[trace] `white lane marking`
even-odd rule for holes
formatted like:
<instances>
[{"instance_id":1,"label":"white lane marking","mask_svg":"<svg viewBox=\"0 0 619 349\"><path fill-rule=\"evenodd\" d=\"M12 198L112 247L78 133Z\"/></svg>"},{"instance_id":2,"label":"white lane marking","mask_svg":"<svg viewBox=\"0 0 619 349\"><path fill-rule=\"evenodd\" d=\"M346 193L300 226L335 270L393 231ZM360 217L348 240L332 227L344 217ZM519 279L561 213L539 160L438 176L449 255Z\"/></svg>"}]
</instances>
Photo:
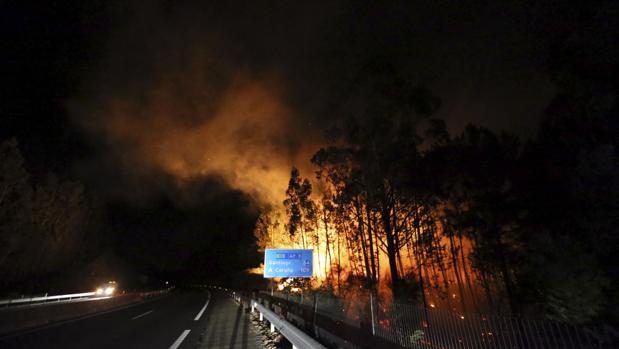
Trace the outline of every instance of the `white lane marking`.
<instances>
[{"instance_id":1,"label":"white lane marking","mask_svg":"<svg viewBox=\"0 0 619 349\"><path fill-rule=\"evenodd\" d=\"M207 298L206 304L204 306L196 316L194 319L194 321L198 321L203 314L209 304L210 300L210 296L208 300Z\"/></svg>"},{"instance_id":2,"label":"white lane marking","mask_svg":"<svg viewBox=\"0 0 619 349\"><path fill-rule=\"evenodd\" d=\"M34 328L16 332L6 335L0 335L0 340L4 340L24 335L41 331L46 329L58 327L67 324L74 323L79 321L97 317L114 312L141 305L148 303L162 300L163 298L153 298L148 300L139 301L107 310L99 312L92 314L83 315L73 319L63 320Z\"/></svg>"},{"instance_id":3,"label":"white lane marking","mask_svg":"<svg viewBox=\"0 0 619 349\"><path fill-rule=\"evenodd\" d=\"M151 310L149 311L144 313L136 316L131 319L134 320L147 315L153 312L153 310Z\"/></svg>"},{"instance_id":4,"label":"white lane marking","mask_svg":"<svg viewBox=\"0 0 619 349\"><path fill-rule=\"evenodd\" d=\"M189 334L190 330L184 330L183 332L169 348L170 349L176 349L180 346L183 341L187 336Z\"/></svg>"}]
</instances>

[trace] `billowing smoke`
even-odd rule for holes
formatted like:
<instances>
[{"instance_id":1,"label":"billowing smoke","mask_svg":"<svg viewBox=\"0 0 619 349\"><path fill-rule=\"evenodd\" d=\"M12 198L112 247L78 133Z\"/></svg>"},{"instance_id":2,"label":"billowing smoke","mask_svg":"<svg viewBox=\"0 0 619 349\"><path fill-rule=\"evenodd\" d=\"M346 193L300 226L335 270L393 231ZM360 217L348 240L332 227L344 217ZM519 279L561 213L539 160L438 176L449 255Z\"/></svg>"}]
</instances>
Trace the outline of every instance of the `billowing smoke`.
<instances>
[{"instance_id":1,"label":"billowing smoke","mask_svg":"<svg viewBox=\"0 0 619 349\"><path fill-rule=\"evenodd\" d=\"M222 178L229 187L247 193L260 205L281 203L291 166L299 162L307 163L315 144L316 135L302 129L298 118L284 101L284 90L276 72L244 66L228 57L232 55L230 43L222 44L219 38L209 38L207 29L199 28L202 18L193 18L185 12L177 16L164 13L162 8L142 8L110 39L109 54L87 84L89 88L85 94L74 99L71 106L75 121L92 135L102 146L106 155L120 161L123 171L137 178L157 172L162 172L175 178L177 187L190 186L196 178L215 176Z\"/></svg>"},{"instance_id":2,"label":"billowing smoke","mask_svg":"<svg viewBox=\"0 0 619 349\"><path fill-rule=\"evenodd\" d=\"M143 179L161 170L182 185L197 176L219 176L231 187L250 194L260 203L280 203L291 165L300 166L303 176L311 177L308 160L321 143L319 134L335 116L330 106L347 87L364 65L375 56L388 55L404 77L427 84L444 102L437 116L446 119L450 131L457 132L469 121L497 129L507 126L530 134L536 119L552 92L545 77L531 60L537 46L514 49L514 38L524 35L497 20L507 4L483 9L483 16L455 22L452 17L461 15L460 6L445 6L440 16L425 15L434 12L434 5L402 3L361 5L346 1L267 4L260 2L211 2L186 0L177 2L159 1L131 1L111 6L111 34L101 39L101 59L88 64L89 73L80 95L74 96L71 106L75 121L88 131L101 151L100 158L92 161L98 168L108 163L114 169L120 161L124 179L131 177L132 191L138 191ZM529 24L544 17L533 8L517 15ZM100 171L90 168L88 178L96 178ZM478 32L499 34L478 36Z\"/></svg>"},{"instance_id":3,"label":"billowing smoke","mask_svg":"<svg viewBox=\"0 0 619 349\"><path fill-rule=\"evenodd\" d=\"M233 82L216 102L216 107L210 107L208 98L191 101L175 96L178 85L164 81L145 96L122 98L116 97L109 100L109 108L89 119L85 126L102 133L108 143L122 148L123 163L127 166L146 168L156 167L177 178L180 185L197 177L215 175L223 177L231 187L249 193L262 202L271 203L279 200L290 169L299 149L293 136L298 133L291 131L290 112L282 103L272 83L241 80Z\"/></svg>"}]
</instances>

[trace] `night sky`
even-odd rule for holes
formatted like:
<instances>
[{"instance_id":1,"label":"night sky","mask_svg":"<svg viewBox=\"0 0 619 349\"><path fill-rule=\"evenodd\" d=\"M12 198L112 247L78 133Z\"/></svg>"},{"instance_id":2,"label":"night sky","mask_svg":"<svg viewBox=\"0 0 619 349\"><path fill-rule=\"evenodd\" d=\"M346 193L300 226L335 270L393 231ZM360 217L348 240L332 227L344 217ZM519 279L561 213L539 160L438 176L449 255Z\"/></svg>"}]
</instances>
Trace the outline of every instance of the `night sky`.
<instances>
[{"instance_id":1,"label":"night sky","mask_svg":"<svg viewBox=\"0 0 619 349\"><path fill-rule=\"evenodd\" d=\"M437 117L446 119L449 130L457 133L469 122L495 130L506 129L526 139L534 136L544 109L556 91L547 73L549 48L579 13L578 7L564 8L559 1L451 1L358 3L353 1L295 2L121 1L63 1L43 3L8 1L0 13L1 70L0 139L16 136L34 179L52 172L80 181L105 204L109 218L105 249L137 265L166 272L182 270L205 250L213 256L208 265L222 264L227 252L216 248L236 240L251 243L252 227L261 207L279 203L291 165L307 168L310 155L322 144L324 131L335 116L328 113L334 99L370 59L386 55L402 75L430 88L443 101ZM255 256L248 256L233 267L240 268L256 264ZM216 240L202 238L207 233Z\"/></svg>"}]
</instances>

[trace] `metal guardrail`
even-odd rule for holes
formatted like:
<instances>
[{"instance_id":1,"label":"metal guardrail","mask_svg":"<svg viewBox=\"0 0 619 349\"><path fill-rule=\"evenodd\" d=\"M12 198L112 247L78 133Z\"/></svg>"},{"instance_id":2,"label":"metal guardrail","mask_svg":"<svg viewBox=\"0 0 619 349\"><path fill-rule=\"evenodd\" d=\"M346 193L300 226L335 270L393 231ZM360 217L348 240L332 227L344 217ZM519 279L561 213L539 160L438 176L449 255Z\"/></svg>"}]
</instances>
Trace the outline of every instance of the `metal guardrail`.
<instances>
[{"instance_id":1,"label":"metal guardrail","mask_svg":"<svg viewBox=\"0 0 619 349\"><path fill-rule=\"evenodd\" d=\"M84 299L96 296L96 292L87 292L81 293L59 295L32 297L26 297L11 299L0 300L0 307L4 307L22 305L45 303L54 301L71 300ZM165 289L143 292L138 293L140 297L147 298L153 297L165 294L174 289L174 287L170 287ZM112 296L103 296L92 299L100 299L109 298Z\"/></svg>"},{"instance_id":2,"label":"metal guardrail","mask_svg":"<svg viewBox=\"0 0 619 349\"><path fill-rule=\"evenodd\" d=\"M5 306L25 304L42 303L52 301L71 300L85 298L90 297L95 295L95 292L87 292L85 293L81 293L61 295L34 297L20 298L12 299L0 300L0 306Z\"/></svg>"},{"instance_id":3,"label":"metal guardrail","mask_svg":"<svg viewBox=\"0 0 619 349\"><path fill-rule=\"evenodd\" d=\"M271 331L277 330L293 345L293 349L325 349L327 348L302 331L283 319L275 313L252 299L251 304L252 313L256 309L260 314L260 318L261 322L264 318L271 323Z\"/></svg>"},{"instance_id":4,"label":"metal guardrail","mask_svg":"<svg viewBox=\"0 0 619 349\"><path fill-rule=\"evenodd\" d=\"M151 291L141 292L140 291L139 295L144 298L148 298L162 295L167 293L175 289L175 287L174 286L163 289Z\"/></svg>"}]
</instances>

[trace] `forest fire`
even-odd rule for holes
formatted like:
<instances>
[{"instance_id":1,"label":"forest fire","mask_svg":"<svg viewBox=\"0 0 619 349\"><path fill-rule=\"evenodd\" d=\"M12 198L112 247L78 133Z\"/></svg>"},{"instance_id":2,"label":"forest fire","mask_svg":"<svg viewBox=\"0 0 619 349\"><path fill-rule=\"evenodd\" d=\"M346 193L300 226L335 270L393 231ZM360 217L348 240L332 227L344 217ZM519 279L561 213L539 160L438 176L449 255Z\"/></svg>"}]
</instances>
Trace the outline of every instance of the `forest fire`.
<instances>
[{"instance_id":1,"label":"forest fire","mask_svg":"<svg viewBox=\"0 0 619 349\"><path fill-rule=\"evenodd\" d=\"M362 207L349 207L352 211L346 212L347 207L329 200L335 195L328 183L319 183L324 177L310 181L301 178L298 171L293 170L284 207L263 213L257 223L255 233L261 248L314 248L314 267L316 279L312 282L313 287L332 289L352 303L361 301L368 296L352 291L351 286L356 285L360 288L373 289L386 307L395 299L389 267L389 257L377 213ZM396 256L396 269L407 289L408 295L432 308L450 309L457 314L471 310L482 311L487 304L483 291L482 276L473 268L471 260L472 242L460 234L447 234L444 223L440 216L440 207L429 212L423 207L417 206L414 214L404 211L394 218L402 222L401 229L410 229L407 237L400 237L401 243ZM323 196L319 201L312 198L314 185L323 190L315 195ZM293 210L304 211L297 216L305 216L293 223ZM299 230L291 234L291 227L294 223Z\"/></svg>"},{"instance_id":2,"label":"forest fire","mask_svg":"<svg viewBox=\"0 0 619 349\"><path fill-rule=\"evenodd\" d=\"M410 194L407 187L395 187L389 182L401 180L389 177L395 170L406 173L415 169L405 167L394 169L375 167L385 160L364 151L366 140L352 139L335 142L341 146L315 151L320 143L317 136L307 133L302 143L292 138L298 126L292 120L292 114L280 96L278 83L272 80L253 80L237 76L215 99L205 96L204 100L195 100L209 86L207 82L193 81L188 92L194 102L190 103L176 93L177 81L164 79L136 97L130 95L109 97L105 108L83 123L105 133L109 142L119 149L132 171L145 171L153 166L173 176L181 188L196 178L214 176L220 178L233 188L249 194L263 210L254 230L261 248L293 247L314 249L315 287L330 288L341 294L348 284L372 290L385 301L390 302L393 298L415 300L427 305L430 299L435 307L466 312L496 301L485 296L502 292L501 281L472 267L472 252L476 243L449 221L457 216L451 211L466 210L467 203L449 197L433 198L424 194ZM396 132L400 122L395 119L383 135L390 147L400 142L405 150L407 139L392 139L389 132ZM289 168L292 163L299 163L304 173L316 173L315 178L303 178L295 168L289 178ZM199 73L203 66L189 68L177 67L179 74ZM399 161L408 167L406 159L420 150L411 150ZM371 176L382 172L387 178L381 182ZM137 105L132 100L143 100L143 104Z\"/></svg>"},{"instance_id":3,"label":"forest fire","mask_svg":"<svg viewBox=\"0 0 619 349\"><path fill-rule=\"evenodd\" d=\"M76 121L95 134L102 135L106 144L132 173L148 172L154 169L172 177L179 188L190 188L195 178L214 178L248 195L263 210L254 230L261 248L293 247L314 249L315 287L329 288L340 294L357 287L370 290L384 300L418 301L426 306L431 301L437 308L464 310L483 308L482 304L497 303L497 299L485 295L502 294L502 281L491 273L474 267L472 252L477 244L455 221L468 209L466 199L438 193L431 195L421 183L434 179L420 176L416 162L425 157L418 143L418 123L438 108L438 101L433 95L409 83L400 84L398 76L370 65L358 77L364 86L342 103L349 109L332 111L358 115L353 120L340 120L340 138L326 140L320 135L329 125L315 131L296 121L297 116L284 97L285 86L272 73L257 77L246 71L229 68L226 63L214 61L197 43L182 60L171 65L155 65L156 78L119 91L106 91L86 104L72 104L76 115L89 115ZM376 101L373 91L383 91L383 83L396 84L402 95L411 97L404 101L387 94L379 98L380 110L400 110L394 117L368 113ZM315 176L303 178L297 169L289 173L292 164ZM222 83L214 83L213 70L223 70ZM447 183L455 188L459 183Z\"/></svg>"},{"instance_id":4,"label":"forest fire","mask_svg":"<svg viewBox=\"0 0 619 349\"><path fill-rule=\"evenodd\" d=\"M0 105L0 303L7 308L0 317L0 347L70 347L86 343L117 348L260 345L241 310L258 308L265 346L306 345L302 331L326 347L400 348L619 348L619 64L619 0L582 1L575 5L559 1L426 1L129 1L10 2L3 8L2 101ZM26 327L57 321L52 331ZM165 319L191 319L191 325ZM304 340L296 344L285 332Z\"/></svg>"}]
</instances>

